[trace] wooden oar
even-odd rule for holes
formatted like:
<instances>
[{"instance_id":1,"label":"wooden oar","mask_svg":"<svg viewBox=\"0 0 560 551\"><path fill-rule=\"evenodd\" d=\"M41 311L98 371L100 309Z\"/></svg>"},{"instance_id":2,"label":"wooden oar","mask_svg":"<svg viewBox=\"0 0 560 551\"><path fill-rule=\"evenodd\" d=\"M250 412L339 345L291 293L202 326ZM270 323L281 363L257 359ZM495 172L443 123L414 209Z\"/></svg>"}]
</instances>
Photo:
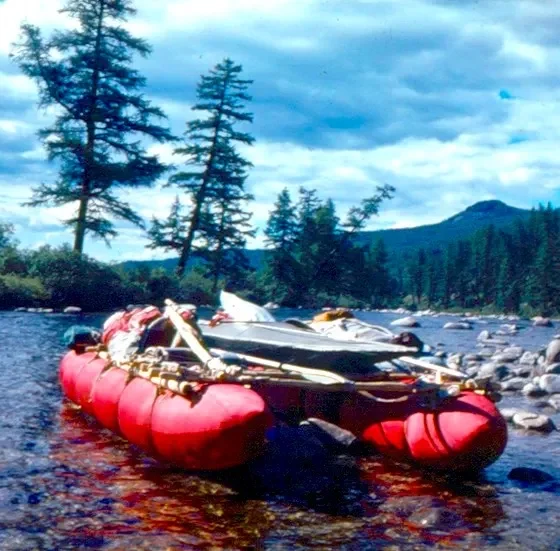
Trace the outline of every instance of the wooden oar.
<instances>
[{"instance_id":1,"label":"wooden oar","mask_svg":"<svg viewBox=\"0 0 560 551\"><path fill-rule=\"evenodd\" d=\"M403 356L398 358L397 360L409 365L427 370L434 371L441 374L441 373L458 378L463 379L469 378L466 374L458 370L447 367L441 366L425 361L415 358Z\"/></svg>"},{"instance_id":2,"label":"wooden oar","mask_svg":"<svg viewBox=\"0 0 560 551\"><path fill-rule=\"evenodd\" d=\"M176 328L177 332L189 347L204 364L212 369L218 369L226 372L230 371L225 363L211 354L202 341L199 329L195 326L193 321L188 322L180 315L178 305L169 299L165 299L165 303L167 307L165 313Z\"/></svg>"},{"instance_id":3,"label":"wooden oar","mask_svg":"<svg viewBox=\"0 0 560 551\"><path fill-rule=\"evenodd\" d=\"M210 352L220 355L228 355L234 359L241 360L264 366L276 368L281 370L299 374L303 377L311 381L327 385L331 384L355 386L355 382L348 379L338 374L329 371L290 364L244 354L240 353L234 353L224 350L216 348L211 348Z\"/></svg>"},{"instance_id":4,"label":"wooden oar","mask_svg":"<svg viewBox=\"0 0 560 551\"><path fill-rule=\"evenodd\" d=\"M229 367L218 357L213 356L203 342L199 332L192 324L183 319L178 310L178 305L169 299L165 299L165 303L167 307L166 312L170 320L186 343L202 362L212 368L216 367L227 372ZM253 362L260 365L264 365L300 374L304 378L313 382L326 385L329 384L346 385L348 389L353 388L354 382L339 375L328 371L289 364L284 364L270 360L239 354L234 354L238 359ZM230 354L228 351L216 350L216 354Z\"/></svg>"}]
</instances>

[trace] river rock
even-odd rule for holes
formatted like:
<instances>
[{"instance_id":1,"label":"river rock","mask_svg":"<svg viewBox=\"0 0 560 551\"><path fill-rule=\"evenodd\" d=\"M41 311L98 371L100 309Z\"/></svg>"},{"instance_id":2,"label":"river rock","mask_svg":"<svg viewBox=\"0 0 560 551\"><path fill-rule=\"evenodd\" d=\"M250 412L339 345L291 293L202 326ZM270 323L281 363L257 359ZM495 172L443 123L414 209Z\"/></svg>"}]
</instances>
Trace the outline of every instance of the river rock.
<instances>
[{"instance_id":1,"label":"river rock","mask_svg":"<svg viewBox=\"0 0 560 551\"><path fill-rule=\"evenodd\" d=\"M516 377L528 378L532 376L533 372L533 370L531 366L525 365L520 365L512 369L512 374Z\"/></svg>"},{"instance_id":2,"label":"river rock","mask_svg":"<svg viewBox=\"0 0 560 551\"><path fill-rule=\"evenodd\" d=\"M524 388L527 383L526 379L518 377L513 378L508 380L501 383L501 390L506 391L520 391Z\"/></svg>"},{"instance_id":3,"label":"river rock","mask_svg":"<svg viewBox=\"0 0 560 551\"><path fill-rule=\"evenodd\" d=\"M545 356L546 362L549 364L560 362L560 339L554 338L548 345L546 349Z\"/></svg>"},{"instance_id":4,"label":"river rock","mask_svg":"<svg viewBox=\"0 0 560 551\"><path fill-rule=\"evenodd\" d=\"M485 358L479 353L469 353L464 355L463 360L463 361L468 362L479 362L483 360Z\"/></svg>"},{"instance_id":5,"label":"river rock","mask_svg":"<svg viewBox=\"0 0 560 551\"><path fill-rule=\"evenodd\" d=\"M484 330L477 336L477 340L480 341L485 341L490 339L491 338L491 334L489 330Z\"/></svg>"},{"instance_id":6,"label":"river rock","mask_svg":"<svg viewBox=\"0 0 560 551\"><path fill-rule=\"evenodd\" d=\"M528 383L523 387L522 392L525 395L529 397L539 397L543 396L547 393L538 386L540 385L530 382L532 383Z\"/></svg>"},{"instance_id":7,"label":"river rock","mask_svg":"<svg viewBox=\"0 0 560 551\"><path fill-rule=\"evenodd\" d=\"M533 377L537 378L545 374L546 372L546 364L542 363L537 363L536 365L532 366L531 371Z\"/></svg>"},{"instance_id":8,"label":"river rock","mask_svg":"<svg viewBox=\"0 0 560 551\"><path fill-rule=\"evenodd\" d=\"M498 339L491 335L490 337L484 339L484 331L476 338L480 346L494 346L492 347L507 346L509 342L503 339Z\"/></svg>"},{"instance_id":9,"label":"river rock","mask_svg":"<svg viewBox=\"0 0 560 551\"><path fill-rule=\"evenodd\" d=\"M500 326L500 330L509 334L515 334L521 328L516 324L503 324Z\"/></svg>"},{"instance_id":10,"label":"river rock","mask_svg":"<svg viewBox=\"0 0 560 551\"><path fill-rule=\"evenodd\" d=\"M558 363L553 363L545 367L545 374L560 374L560 362Z\"/></svg>"},{"instance_id":11,"label":"river rock","mask_svg":"<svg viewBox=\"0 0 560 551\"><path fill-rule=\"evenodd\" d=\"M555 480L553 476L545 472L538 469L533 468L521 467L517 467L512 469L508 475L508 479L523 482L537 484L548 482Z\"/></svg>"},{"instance_id":12,"label":"river rock","mask_svg":"<svg viewBox=\"0 0 560 551\"><path fill-rule=\"evenodd\" d=\"M511 347L495 353L491 358L492 360L498 363L503 363L516 362L520 358L522 354L522 349L521 352Z\"/></svg>"},{"instance_id":13,"label":"river rock","mask_svg":"<svg viewBox=\"0 0 560 551\"><path fill-rule=\"evenodd\" d=\"M522 412L524 411L519 408L511 407L507 408L500 408L499 410L501 414L507 422L512 422L514 416L518 413L524 413Z\"/></svg>"},{"instance_id":14,"label":"river rock","mask_svg":"<svg viewBox=\"0 0 560 551\"><path fill-rule=\"evenodd\" d=\"M474 378L477 376L480 369L480 365L476 365L474 366L469 367L465 370L465 374L470 378Z\"/></svg>"},{"instance_id":15,"label":"river rock","mask_svg":"<svg viewBox=\"0 0 560 551\"><path fill-rule=\"evenodd\" d=\"M548 403L556 412L560 411L560 394L556 394L556 395L551 396L548 401Z\"/></svg>"},{"instance_id":16,"label":"river rock","mask_svg":"<svg viewBox=\"0 0 560 551\"><path fill-rule=\"evenodd\" d=\"M443 329L452 330L472 330L473 328L472 324L468 322L448 322L444 324Z\"/></svg>"},{"instance_id":17,"label":"river rock","mask_svg":"<svg viewBox=\"0 0 560 551\"><path fill-rule=\"evenodd\" d=\"M548 433L557 430L552 420L548 416L530 412L524 411L515 414L512 419L513 424L518 427L527 430L531 430Z\"/></svg>"},{"instance_id":18,"label":"river rock","mask_svg":"<svg viewBox=\"0 0 560 551\"><path fill-rule=\"evenodd\" d=\"M493 379L502 380L506 378L510 373L510 369L505 365L491 362L482 365L478 371L478 377L484 378L485 377L492 377Z\"/></svg>"},{"instance_id":19,"label":"river rock","mask_svg":"<svg viewBox=\"0 0 560 551\"><path fill-rule=\"evenodd\" d=\"M539 354L534 352L527 351L523 353L523 354L519 360L519 363L526 365L536 365L538 360Z\"/></svg>"},{"instance_id":20,"label":"river rock","mask_svg":"<svg viewBox=\"0 0 560 551\"><path fill-rule=\"evenodd\" d=\"M553 325L550 319L544 317L538 316L534 318L533 319L533 326L538 327L552 327Z\"/></svg>"},{"instance_id":21,"label":"river rock","mask_svg":"<svg viewBox=\"0 0 560 551\"><path fill-rule=\"evenodd\" d=\"M544 391L549 394L560 393L560 375L554 374L545 374L540 377L539 382L539 387Z\"/></svg>"},{"instance_id":22,"label":"river rock","mask_svg":"<svg viewBox=\"0 0 560 551\"><path fill-rule=\"evenodd\" d=\"M392 326L409 327L419 327L420 325L418 321L412 316L407 316L409 317L402 318L392 321L390 325Z\"/></svg>"},{"instance_id":23,"label":"river rock","mask_svg":"<svg viewBox=\"0 0 560 551\"><path fill-rule=\"evenodd\" d=\"M358 438L351 432L341 428L333 424L318 418L310 418L300 423L300 431L303 435L308 434L312 439L316 438L331 451L340 453L358 447Z\"/></svg>"},{"instance_id":24,"label":"river rock","mask_svg":"<svg viewBox=\"0 0 560 551\"><path fill-rule=\"evenodd\" d=\"M463 362L463 354L459 353L455 353L450 355L447 360L448 365L461 366Z\"/></svg>"},{"instance_id":25,"label":"river rock","mask_svg":"<svg viewBox=\"0 0 560 551\"><path fill-rule=\"evenodd\" d=\"M410 517L408 517L407 522L418 528L426 529L427 528L447 532L463 526L463 521L459 514L452 510L440 507L432 507L430 508L420 508L414 511Z\"/></svg>"}]
</instances>

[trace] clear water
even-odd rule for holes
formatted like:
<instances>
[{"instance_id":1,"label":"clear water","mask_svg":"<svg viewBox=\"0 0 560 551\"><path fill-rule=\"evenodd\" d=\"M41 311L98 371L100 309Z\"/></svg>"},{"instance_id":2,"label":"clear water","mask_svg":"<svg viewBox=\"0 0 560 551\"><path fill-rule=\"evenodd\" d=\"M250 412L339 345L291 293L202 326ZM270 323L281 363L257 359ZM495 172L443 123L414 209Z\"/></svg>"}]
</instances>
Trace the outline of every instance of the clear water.
<instances>
[{"instance_id":1,"label":"clear water","mask_svg":"<svg viewBox=\"0 0 560 551\"><path fill-rule=\"evenodd\" d=\"M560 486L555 482L530 487L507 479L510 469L517 466L540 468L560 479L560 433L543 436L512 431L505 455L477 480L445 480L373 458L355 460L339 456L327 464L292 466L290 470L260 480L258 485L247 471L212 477L187 473L156 462L74 410L63 400L57 378L58 363L64 351L59 338L74 322L99 325L105 316L76 317L57 314L0 313L0 392L0 549L15 550L40 549L172 550L227 549L343 549L352 550L375 549L439 549L560 550ZM477 332L441 331L445 318L422 318L417 334L430 344L445 343L447 350L474 350ZM535 350L544 346L556 330L526 328L511 342ZM361 316L375 323L388 324L396 315L364 312ZM508 398L508 405L535 406L518 398Z\"/></svg>"}]
</instances>

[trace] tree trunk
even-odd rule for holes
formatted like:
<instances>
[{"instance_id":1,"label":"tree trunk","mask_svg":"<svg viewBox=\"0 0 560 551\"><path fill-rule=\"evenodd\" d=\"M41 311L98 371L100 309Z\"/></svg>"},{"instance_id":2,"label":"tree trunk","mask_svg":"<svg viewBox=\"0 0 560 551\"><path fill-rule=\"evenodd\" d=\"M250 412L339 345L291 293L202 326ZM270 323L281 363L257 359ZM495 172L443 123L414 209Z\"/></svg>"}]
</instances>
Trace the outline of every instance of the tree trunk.
<instances>
[{"instance_id":1,"label":"tree trunk","mask_svg":"<svg viewBox=\"0 0 560 551\"><path fill-rule=\"evenodd\" d=\"M223 238L222 238L225 227L225 212L222 212L218 234L218 246L216 252L216 260L214 268L213 278L212 291L215 294L217 290L218 282L220 275L221 275L224 257ZM226 208L224 205L224 210Z\"/></svg>"},{"instance_id":2,"label":"tree trunk","mask_svg":"<svg viewBox=\"0 0 560 551\"><path fill-rule=\"evenodd\" d=\"M86 121L87 133L87 140L84 152L84 168L81 189L81 195L75 231L74 251L81 255L83 251L84 242L86 230L86 224L88 205L91 192L91 171L94 161L95 133L95 112L97 100L100 75L99 68L99 62L101 46L102 29L105 7L105 2L101 1L96 32L95 55L95 60L94 69L92 75L92 85L90 95L90 103Z\"/></svg>"},{"instance_id":3,"label":"tree trunk","mask_svg":"<svg viewBox=\"0 0 560 551\"><path fill-rule=\"evenodd\" d=\"M219 130L220 130L223 106L228 82L224 82L220 104L218 111L217 119L208 160L200 189L196 195L194 209L186 238L185 237L176 269L176 275L181 278L185 271L190 256L195 234L199 230L200 216L202 207L210 177L211 171L216 154L216 148Z\"/></svg>"},{"instance_id":4,"label":"tree trunk","mask_svg":"<svg viewBox=\"0 0 560 551\"><path fill-rule=\"evenodd\" d=\"M80 200L78 215L76 223L74 246L73 249L77 253L82 254L83 250L86 226L85 224L87 211L88 199L89 199L87 195L84 195Z\"/></svg>"}]
</instances>

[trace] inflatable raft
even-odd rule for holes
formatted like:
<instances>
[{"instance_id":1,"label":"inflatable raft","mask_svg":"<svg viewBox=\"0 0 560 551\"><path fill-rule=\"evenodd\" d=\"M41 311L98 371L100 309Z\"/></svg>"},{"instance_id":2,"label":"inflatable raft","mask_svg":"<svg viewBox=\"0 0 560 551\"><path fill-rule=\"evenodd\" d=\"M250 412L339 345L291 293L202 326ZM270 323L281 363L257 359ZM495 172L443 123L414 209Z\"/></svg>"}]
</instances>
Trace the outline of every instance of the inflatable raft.
<instances>
[{"instance_id":1,"label":"inflatable raft","mask_svg":"<svg viewBox=\"0 0 560 551\"><path fill-rule=\"evenodd\" d=\"M327 371L236 354L234 363L210 354L190 313L171 304L164 313L152 308L120 313L106 322L100 344L94 347L76 346L60 362L60 380L65 396L105 426L152 455L188 469L203 470L224 469L246 463L265 449L267 431L276 423L295 423L309 417L317 417L351 431L365 443L396 460L411 462L430 468L462 471L483 469L501 456L507 441L506 423L492 401L493 391L472 381L436 383L417 376L373 370L370 376L355 380ZM177 346L182 338L189 346Z\"/></svg>"}]
</instances>

